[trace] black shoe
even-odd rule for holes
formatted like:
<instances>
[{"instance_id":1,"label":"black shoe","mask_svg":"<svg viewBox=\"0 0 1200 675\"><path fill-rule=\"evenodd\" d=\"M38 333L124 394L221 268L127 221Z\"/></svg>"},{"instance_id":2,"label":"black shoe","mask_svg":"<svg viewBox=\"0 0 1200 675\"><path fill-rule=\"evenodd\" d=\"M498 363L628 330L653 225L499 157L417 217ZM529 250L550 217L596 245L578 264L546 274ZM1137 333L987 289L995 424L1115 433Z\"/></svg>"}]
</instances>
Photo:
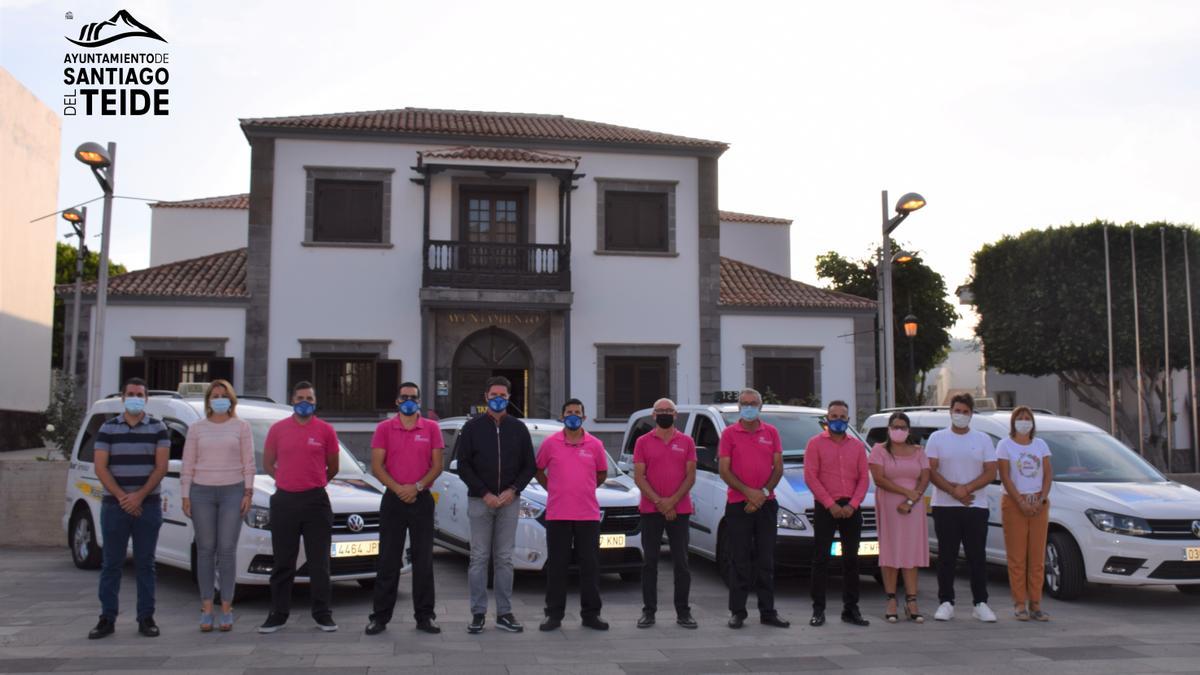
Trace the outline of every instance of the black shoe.
<instances>
[{"instance_id":1,"label":"black shoe","mask_svg":"<svg viewBox=\"0 0 1200 675\"><path fill-rule=\"evenodd\" d=\"M842 621L856 626L865 627L870 625L870 622L862 616L858 608L854 607L843 611L841 617Z\"/></svg>"},{"instance_id":2,"label":"black shoe","mask_svg":"<svg viewBox=\"0 0 1200 675\"><path fill-rule=\"evenodd\" d=\"M507 632L518 633L523 632L524 628L522 624L516 620L513 614L507 613L496 618L496 627Z\"/></svg>"},{"instance_id":3,"label":"black shoe","mask_svg":"<svg viewBox=\"0 0 1200 675\"><path fill-rule=\"evenodd\" d=\"M441 629L432 618L423 618L417 620L416 629L423 632L431 634L440 634Z\"/></svg>"},{"instance_id":4,"label":"black shoe","mask_svg":"<svg viewBox=\"0 0 1200 675\"><path fill-rule=\"evenodd\" d=\"M601 619L599 616L591 616L587 617L583 617L581 623L585 627L601 631L605 631L609 630L609 624Z\"/></svg>"},{"instance_id":5,"label":"black shoe","mask_svg":"<svg viewBox=\"0 0 1200 675\"><path fill-rule=\"evenodd\" d=\"M467 627L467 632L470 634L477 634L482 632L485 628L485 614L473 614L470 622Z\"/></svg>"},{"instance_id":6,"label":"black shoe","mask_svg":"<svg viewBox=\"0 0 1200 675\"><path fill-rule=\"evenodd\" d=\"M385 631L387 627L387 623L378 620L372 619L369 623L365 630L365 635L377 635Z\"/></svg>"},{"instance_id":7,"label":"black shoe","mask_svg":"<svg viewBox=\"0 0 1200 675\"><path fill-rule=\"evenodd\" d=\"M541 623L539 626L539 630L544 632L556 630L561 627L562 618L547 616Z\"/></svg>"},{"instance_id":8,"label":"black shoe","mask_svg":"<svg viewBox=\"0 0 1200 675\"><path fill-rule=\"evenodd\" d=\"M771 614L763 615L760 618L760 624L781 628L790 628L790 622L781 618L776 612Z\"/></svg>"},{"instance_id":9,"label":"black shoe","mask_svg":"<svg viewBox=\"0 0 1200 675\"><path fill-rule=\"evenodd\" d=\"M644 611L636 624L637 628L643 629L651 627L656 623L655 614L654 612Z\"/></svg>"},{"instance_id":10,"label":"black shoe","mask_svg":"<svg viewBox=\"0 0 1200 675\"><path fill-rule=\"evenodd\" d=\"M824 610L815 610L809 622L810 626L815 627L819 627L825 625L826 621Z\"/></svg>"},{"instance_id":11,"label":"black shoe","mask_svg":"<svg viewBox=\"0 0 1200 675\"><path fill-rule=\"evenodd\" d=\"M94 640L106 637L114 633L115 629L115 622L111 618L102 616L94 628L88 633L88 639Z\"/></svg>"},{"instance_id":12,"label":"black shoe","mask_svg":"<svg viewBox=\"0 0 1200 675\"><path fill-rule=\"evenodd\" d=\"M138 620L138 632L145 637L157 637L161 634L152 616L147 618Z\"/></svg>"},{"instance_id":13,"label":"black shoe","mask_svg":"<svg viewBox=\"0 0 1200 675\"><path fill-rule=\"evenodd\" d=\"M741 629L744 625L745 617L739 614L733 614L728 621L728 627L732 629Z\"/></svg>"},{"instance_id":14,"label":"black shoe","mask_svg":"<svg viewBox=\"0 0 1200 675\"><path fill-rule=\"evenodd\" d=\"M266 634L274 633L285 627L288 617L286 614L279 614L271 611L264 623L257 629L259 633Z\"/></svg>"},{"instance_id":15,"label":"black shoe","mask_svg":"<svg viewBox=\"0 0 1200 675\"><path fill-rule=\"evenodd\" d=\"M326 632L334 632L338 630L338 627L329 614L328 614L313 618L319 630Z\"/></svg>"},{"instance_id":16,"label":"black shoe","mask_svg":"<svg viewBox=\"0 0 1200 675\"><path fill-rule=\"evenodd\" d=\"M689 629L698 629L698 624L689 612L686 612L678 615L676 623L680 626Z\"/></svg>"}]
</instances>

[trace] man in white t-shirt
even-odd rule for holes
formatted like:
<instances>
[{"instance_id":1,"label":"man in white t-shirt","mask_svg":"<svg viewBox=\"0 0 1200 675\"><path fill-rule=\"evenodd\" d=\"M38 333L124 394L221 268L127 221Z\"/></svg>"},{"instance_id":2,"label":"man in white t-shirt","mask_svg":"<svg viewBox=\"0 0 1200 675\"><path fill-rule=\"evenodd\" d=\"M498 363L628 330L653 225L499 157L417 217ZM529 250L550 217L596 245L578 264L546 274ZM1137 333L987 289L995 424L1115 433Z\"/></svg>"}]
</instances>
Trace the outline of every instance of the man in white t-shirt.
<instances>
[{"instance_id":1,"label":"man in white t-shirt","mask_svg":"<svg viewBox=\"0 0 1200 675\"><path fill-rule=\"evenodd\" d=\"M931 470L931 480L936 488L931 504L938 547L938 592L940 605L935 614L935 620L946 621L954 617L954 578L958 552L961 545L964 550L970 573L974 617L985 622L996 622L996 615L987 605L986 566L985 554L988 531L988 504L983 489L997 477L997 460L993 440L982 432L970 429L970 423L974 410L973 396L963 393L951 398L951 427L937 431L929 437L926 448Z\"/></svg>"}]
</instances>

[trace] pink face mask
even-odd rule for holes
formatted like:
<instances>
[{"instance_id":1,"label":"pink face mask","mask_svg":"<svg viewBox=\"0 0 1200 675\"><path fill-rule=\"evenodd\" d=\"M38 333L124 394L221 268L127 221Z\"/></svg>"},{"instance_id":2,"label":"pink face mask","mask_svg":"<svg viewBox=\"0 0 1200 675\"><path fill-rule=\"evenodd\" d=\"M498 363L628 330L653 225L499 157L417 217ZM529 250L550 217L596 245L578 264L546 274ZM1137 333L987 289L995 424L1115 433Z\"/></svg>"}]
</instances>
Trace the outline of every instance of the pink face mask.
<instances>
[{"instance_id":1,"label":"pink face mask","mask_svg":"<svg viewBox=\"0 0 1200 675\"><path fill-rule=\"evenodd\" d=\"M909 435L909 431L904 429L889 429L889 437L892 442L897 443L905 443L907 440Z\"/></svg>"}]
</instances>

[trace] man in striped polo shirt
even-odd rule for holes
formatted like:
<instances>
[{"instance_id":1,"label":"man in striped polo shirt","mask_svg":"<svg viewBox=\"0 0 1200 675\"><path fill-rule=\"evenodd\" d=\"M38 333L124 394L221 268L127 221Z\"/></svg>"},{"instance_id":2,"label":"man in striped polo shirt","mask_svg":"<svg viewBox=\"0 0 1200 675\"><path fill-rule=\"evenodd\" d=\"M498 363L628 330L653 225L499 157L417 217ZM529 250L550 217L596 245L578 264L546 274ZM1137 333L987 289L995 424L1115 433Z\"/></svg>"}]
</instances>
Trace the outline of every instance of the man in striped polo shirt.
<instances>
[{"instance_id":1,"label":"man in striped polo shirt","mask_svg":"<svg viewBox=\"0 0 1200 675\"><path fill-rule=\"evenodd\" d=\"M104 423L97 432L94 447L94 469L105 490L100 513L103 559L99 583L99 597L102 609L99 622L89 634L90 639L104 638L114 632L122 570L129 542L132 537L137 584L137 619L139 632L146 637L158 637L159 630L154 621L155 601L155 552L162 519L161 503L158 496L160 482L168 470L170 442L169 433L164 423L144 412L147 394L145 382L139 378L132 378L125 383L122 393L124 413Z\"/></svg>"}]
</instances>

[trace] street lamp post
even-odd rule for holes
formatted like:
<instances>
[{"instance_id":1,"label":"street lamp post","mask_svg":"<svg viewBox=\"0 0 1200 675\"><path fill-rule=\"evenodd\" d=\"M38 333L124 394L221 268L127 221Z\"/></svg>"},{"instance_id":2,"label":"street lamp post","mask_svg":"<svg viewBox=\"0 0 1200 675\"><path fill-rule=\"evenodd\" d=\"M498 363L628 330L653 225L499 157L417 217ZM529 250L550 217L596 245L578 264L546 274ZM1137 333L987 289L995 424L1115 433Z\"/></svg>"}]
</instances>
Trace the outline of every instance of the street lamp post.
<instances>
[{"instance_id":1,"label":"street lamp post","mask_svg":"<svg viewBox=\"0 0 1200 675\"><path fill-rule=\"evenodd\" d=\"M68 371L74 386L78 384L74 383L77 373L77 362L82 280L85 260L87 254L86 247L86 230L87 206L80 209L69 209L63 212L62 218L72 224L78 242L74 295L73 318L71 325L71 335Z\"/></svg>"},{"instance_id":2,"label":"street lamp post","mask_svg":"<svg viewBox=\"0 0 1200 675\"><path fill-rule=\"evenodd\" d=\"M909 344L909 374L912 379L912 385L914 392L916 388L915 369L915 357L914 346L915 340L918 330L918 319L914 315L910 313L903 320L903 328ZM911 405L918 405L917 397L914 395Z\"/></svg>"},{"instance_id":3,"label":"street lamp post","mask_svg":"<svg viewBox=\"0 0 1200 675\"><path fill-rule=\"evenodd\" d=\"M97 292L91 354L89 364L88 393L87 404L88 408L100 398L106 306L107 301L108 260L115 178L116 143L110 141L105 148L94 142L84 142L75 151L76 159L90 167L104 193L102 227Z\"/></svg>"},{"instance_id":4,"label":"street lamp post","mask_svg":"<svg viewBox=\"0 0 1200 675\"><path fill-rule=\"evenodd\" d=\"M896 215L889 217L888 204L888 192L884 189L882 196L883 219L882 226L882 246L880 258L881 276L880 308L881 340L880 352L881 356L881 408L895 407L895 385L894 338L891 265L893 261L890 235L911 213L925 206L926 200L920 195L912 192L904 194L897 202L895 208ZM897 262L907 262L911 256L904 260L897 256Z\"/></svg>"}]
</instances>

